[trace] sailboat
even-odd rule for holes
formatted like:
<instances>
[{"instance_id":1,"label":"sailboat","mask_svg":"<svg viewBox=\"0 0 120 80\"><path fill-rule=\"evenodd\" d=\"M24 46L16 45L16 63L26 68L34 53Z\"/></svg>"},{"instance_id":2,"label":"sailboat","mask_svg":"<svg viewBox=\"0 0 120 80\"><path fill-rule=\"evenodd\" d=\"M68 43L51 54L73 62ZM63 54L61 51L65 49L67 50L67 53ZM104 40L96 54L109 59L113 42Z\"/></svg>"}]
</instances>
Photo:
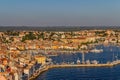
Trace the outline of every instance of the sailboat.
<instances>
[{"instance_id":1,"label":"sailboat","mask_svg":"<svg viewBox=\"0 0 120 80\"><path fill-rule=\"evenodd\" d=\"M77 64L80 64L80 61L78 57L77 62Z\"/></svg>"},{"instance_id":2,"label":"sailboat","mask_svg":"<svg viewBox=\"0 0 120 80\"><path fill-rule=\"evenodd\" d=\"M90 64L90 60L86 60L86 64Z\"/></svg>"}]
</instances>

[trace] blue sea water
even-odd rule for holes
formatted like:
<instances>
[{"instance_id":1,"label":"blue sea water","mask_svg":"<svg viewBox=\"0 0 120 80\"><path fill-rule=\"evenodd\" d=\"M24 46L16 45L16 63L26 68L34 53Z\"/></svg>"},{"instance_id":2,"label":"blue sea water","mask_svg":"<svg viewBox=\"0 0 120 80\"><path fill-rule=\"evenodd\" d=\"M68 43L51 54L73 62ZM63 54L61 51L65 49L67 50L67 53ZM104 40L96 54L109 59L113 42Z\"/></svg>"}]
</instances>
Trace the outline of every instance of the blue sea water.
<instances>
[{"instance_id":1,"label":"blue sea water","mask_svg":"<svg viewBox=\"0 0 120 80\"><path fill-rule=\"evenodd\" d=\"M117 65L113 67L89 67L85 68L87 67L75 68L58 68L50 69L47 71L41 74L36 80L120 80L120 65ZM115 60L117 58L113 56L117 56L118 59L120 59L120 47L116 46L105 46L101 45L96 47L97 49L102 48L104 51L101 53L95 54L97 53L89 53L85 54L85 60L97 60L101 63L105 63L109 61ZM79 58L81 61L81 53L77 53L75 54L59 54L59 55L55 57L50 57L53 59L54 63L69 62L77 62L75 61Z\"/></svg>"}]
</instances>

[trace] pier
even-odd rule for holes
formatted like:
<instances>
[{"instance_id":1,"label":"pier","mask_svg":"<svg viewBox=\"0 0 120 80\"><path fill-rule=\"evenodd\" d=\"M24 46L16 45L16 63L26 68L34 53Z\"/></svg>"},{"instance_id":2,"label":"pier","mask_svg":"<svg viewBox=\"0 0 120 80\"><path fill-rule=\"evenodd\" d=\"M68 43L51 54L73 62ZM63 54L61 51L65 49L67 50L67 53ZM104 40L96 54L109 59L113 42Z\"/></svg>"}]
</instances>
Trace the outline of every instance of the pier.
<instances>
[{"instance_id":1,"label":"pier","mask_svg":"<svg viewBox=\"0 0 120 80\"><path fill-rule=\"evenodd\" d=\"M120 60L116 60L118 61L114 61L110 63L106 63L96 64L59 64L48 66L51 68L58 68L71 67L112 67L116 65L120 64Z\"/></svg>"},{"instance_id":2,"label":"pier","mask_svg":"<svg viewBox=\"0 0 120 80\"><path fill-rule=\"evenodd\" d=\"M33 80L43 72L44 72L52 68L65 68L78 67L114 67L116 65L120 64L120 60L118 60L108 63L103 63L99 64L101 63L95 64L55 64L47 65L40 69L35 73L34 73L32 77L29 78L29 80Z\"/></svg>"}]
</instances>

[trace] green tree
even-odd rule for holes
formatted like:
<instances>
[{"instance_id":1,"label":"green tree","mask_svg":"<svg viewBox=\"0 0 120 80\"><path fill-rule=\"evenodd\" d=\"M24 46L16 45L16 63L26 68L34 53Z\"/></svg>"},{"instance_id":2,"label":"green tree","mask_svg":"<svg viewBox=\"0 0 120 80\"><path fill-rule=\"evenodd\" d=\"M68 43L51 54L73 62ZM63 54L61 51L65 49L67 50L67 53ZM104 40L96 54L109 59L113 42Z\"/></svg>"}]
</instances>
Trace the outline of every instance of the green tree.
<instances>
[{"instance_id":1,"label":"green tree","mask_svg":"<svg viewBox=\"0 0 120 80\"><path fill-rule=\"evenodd\" d=\"M29 32L29 34L26 34L26 35L22 37L22 42L24 42L26 40L32 40L36 39L36 35L34 34L32 33L34 32Z\"/></svg>"}]
</instances>

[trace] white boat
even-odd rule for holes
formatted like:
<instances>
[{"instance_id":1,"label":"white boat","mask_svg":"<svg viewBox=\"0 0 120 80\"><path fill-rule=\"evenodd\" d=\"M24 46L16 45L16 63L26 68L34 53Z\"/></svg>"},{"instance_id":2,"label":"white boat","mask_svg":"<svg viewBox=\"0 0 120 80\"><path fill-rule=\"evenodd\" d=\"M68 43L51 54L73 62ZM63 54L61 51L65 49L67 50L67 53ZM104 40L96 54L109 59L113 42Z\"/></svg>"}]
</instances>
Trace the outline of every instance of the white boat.
<instances>
[{"instance_id":1,"label":"white boat","mask_svg":"<svg viewBox=\"0 0 120 80\"><path fill-rule=\"evenodd\" d=\"M90 51L91 52L95 53L99 53L103 52L103 49L96 49L96 48Z\"/></svg>"},{"instance_id":2,"label":"white boat","mask_svg":"<svg viewBox=\"0 0 120 80\"><path fill-rule=\"evenodd\" d=\"M93 60L92 63L93 64L98 64L98 61L97 60Z\"/></svg>"},{"instance_id":3,"label":"white boat","mask_svg":"<svg viewBox=\"0 0 120 80\"><path fill-rule=\"evenodd\" d=\"M77 64L80 64L80 61L78 57L77 62Z\"/></svg>"},{"instance_id":4,"label":"white boat","mask_svg":"<svg viewBox=\"0 0 120 80\"><path fill-rule=\"evenodd\" d=\"M90 64L90 60L86 60L86 64Z\"/></svg>"}]
</instances>

